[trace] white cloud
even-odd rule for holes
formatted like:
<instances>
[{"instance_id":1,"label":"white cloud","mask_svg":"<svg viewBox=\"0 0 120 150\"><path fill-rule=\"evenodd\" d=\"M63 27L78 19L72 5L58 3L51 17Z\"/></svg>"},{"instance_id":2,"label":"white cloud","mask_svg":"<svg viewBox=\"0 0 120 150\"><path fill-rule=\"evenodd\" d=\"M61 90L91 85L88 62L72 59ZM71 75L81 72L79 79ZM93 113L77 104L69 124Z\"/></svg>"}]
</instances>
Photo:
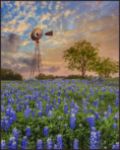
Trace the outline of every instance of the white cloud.
<instances>
[{"instance_id":1,"label":"white cloud","mask_svg":"<svg viewBox=\"0 0 120 150\"><path fill-rule=\"evenodd\" d=\"M45 20L49 20L51 15L49 12L46 13L40 16L40 22L44 22Z\"/></svg>"},{"instance_id":2,"label":"white cloud","mask_svg":"<svg viewBox=\"0 0 120 150\"><path fill-rule=\"evenodd\" d=\"M2 32L11 33L16 33L20 35L22 35L24 31L25 32L30 26L28 23L22 22L20 23L19 24L16 28L15 30L15 28L10 26L2 27Z\"/></svg>"},{"instance_id":3,"label":"white cloud","mask_svg":"<svg viewBox=\"0 0 120 150\"><path fill-rule=\"evenodd\" d=\"M68 10L70 9L66 10L64 13L64 16L67 17L74 14L75 12L75 10Z\"/></svg>"}]
</instances>

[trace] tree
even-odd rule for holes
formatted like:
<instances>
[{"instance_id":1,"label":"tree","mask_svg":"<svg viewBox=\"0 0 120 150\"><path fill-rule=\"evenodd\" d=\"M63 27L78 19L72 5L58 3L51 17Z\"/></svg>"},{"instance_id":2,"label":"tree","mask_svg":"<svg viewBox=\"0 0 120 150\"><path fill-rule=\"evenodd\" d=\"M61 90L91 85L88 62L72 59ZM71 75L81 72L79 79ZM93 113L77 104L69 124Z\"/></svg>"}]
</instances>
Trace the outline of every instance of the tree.
<instances>
[{"instance_id":1,"label":"tree","mask_svg":"<svg viewBox=\"0 0 120 150\"><path fill-rule=\"evenodd\" d=\"M95 62L94 67L94 72L95 70L98 74L98 75L106 78L110 77L110 75L117 73L118 73L119 70L119 66L118 62L114 61L109 58L102 58L98 57L100 58Z\"/></svg>"},{"instance_id":2,"label":"tree","mask_svg":"<svg viewBox=\"0 0 120 150\"><path fill-rule=\"evenodd\" d=\"M8 69L2 68L1 71L1 80L22 80L22 76L19 74L14 72L10 69Z\"/></svg>"},{"instance_id":3,"label":"tree","mask_svg":"<svg viewBox=\"0 0 120 150\"><path fill-rule=\"evenodd\" d=\"M80 71L81 72L81 76L84 77L85 77L86 73L86 71L90 71L94 68L92 66L94 61L97 59L98 54L98 50L95 46L94 48L91 43L85 40L75 43L75 45L71 47L64 52L64 56L63 56L66 62L67 60L68 64L68 68L72 70L76 69Z\"/></svg>"}]
</instances>

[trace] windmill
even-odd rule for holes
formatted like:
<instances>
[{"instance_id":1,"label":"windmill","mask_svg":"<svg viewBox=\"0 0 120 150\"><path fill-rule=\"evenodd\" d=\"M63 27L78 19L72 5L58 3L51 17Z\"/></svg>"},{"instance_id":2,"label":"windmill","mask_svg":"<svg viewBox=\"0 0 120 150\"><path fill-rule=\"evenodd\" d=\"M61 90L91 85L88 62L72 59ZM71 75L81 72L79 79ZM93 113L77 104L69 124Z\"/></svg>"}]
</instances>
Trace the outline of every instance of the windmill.
<instances>
[{"instance_id":1,"label":"windmill","mask_svg":"<svg viewBox=\"0 0 120 150\"><path fill-rule=\"evenodd\" d=\"M35 43L35 49L33 58L31 64L31 76L33 76L35 72L38 72L40 75L41 69L41 55L39 46L40 40L43 36L43 35L48 36L53 36L53 31L50 31L43 34L43 31L39 28L35 28L31 33L31 38Z\"/></svg>"}]
</instances>

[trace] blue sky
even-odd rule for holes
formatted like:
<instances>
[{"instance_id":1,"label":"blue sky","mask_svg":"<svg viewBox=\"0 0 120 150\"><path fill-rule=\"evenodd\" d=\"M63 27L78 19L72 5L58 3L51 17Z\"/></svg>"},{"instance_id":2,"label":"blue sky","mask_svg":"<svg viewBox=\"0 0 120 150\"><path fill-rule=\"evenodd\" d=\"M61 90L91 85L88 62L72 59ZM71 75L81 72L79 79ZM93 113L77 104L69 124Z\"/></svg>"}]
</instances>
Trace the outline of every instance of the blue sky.
<instances>
[{"instance_id":1,"label":"blue sky","mask_svg":"<svg viewBox=\"0 0 120 150\"><path fill-rule=\"evenodd\" d=\"M118 60L118 17L119 5L117 1L67 1L63 2L59 1L25 1L20 2L20 1L5 1L0 3L2 4L1 8L1 13L2 44L2 51L7 52L4 56L3 62L2 63L4 67L7 64L8 67L8 61L14 69L12 65L13 53L14 48L14 53L21 61L20 57L26 57L27 60L30 56L32 57L34 50L34 44L30 38L30 34L32 30L36 27L40 27L44 32L51 30L54 32L54 36L51 38L43 36L40 47L41 48L41 52L43 59L43 63L46 68L52 67L58 67L62 69L56 70L56 74L70 74L71 72L64 67L62 68L59 66L65 66L64 60L63 60L62 56L65 49L70 47L74 42L79 40L86 39L94 44L99 43L100 55L104 55L107 57L111 57ZM7 41L10 34L14 34L19 37L18 41L14 39L14 44L10 45L9 41ZM27 69L27 64L22 63L24 62L19 62L19 67L15 66L17 68L21 67L18 71L24 71L26 66ZM5 47L5 43L8 43L10 49L8 49L6 45ZM49 73L47 70L47 68L45 73ZM22 70L22 66L24 69Z\"/></svg>"}]
</instances>

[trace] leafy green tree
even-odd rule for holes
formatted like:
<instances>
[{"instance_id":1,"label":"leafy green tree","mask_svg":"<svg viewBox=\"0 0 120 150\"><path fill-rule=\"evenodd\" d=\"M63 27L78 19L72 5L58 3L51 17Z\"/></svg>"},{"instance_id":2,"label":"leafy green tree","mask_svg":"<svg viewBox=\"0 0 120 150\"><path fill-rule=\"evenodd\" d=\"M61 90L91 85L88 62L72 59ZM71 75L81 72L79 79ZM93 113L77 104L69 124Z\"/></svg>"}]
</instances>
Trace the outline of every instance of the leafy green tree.
<instances>
[{"instance_id":1,"label":"leafy green tree","mask_svg":"<svg viewBox=\"0 0 120 150\"><path fill-rule=\"evenodd\" d=\"M72 70L76 69L80 71L81 72L81 76L84 77L85 77L86 73L86 71L92 71L93 69L93 62L97 59L98 53L98 49L96 47L92 46L93 45L89 42L85 40L75 43L75 45L71 47L64 52L64 56L63 56L65 60L65 62L66 60L68 64L68 68Z\"/></svg>"},{"instance_id":2,"label":"leafy green tree","mask_svg":"<svg viewBox=\"0 0 120 150\"><path fill-rule=\"evenodd\" d=\"M109 58L102 58L98 57L100 58L94 63L94 69L98 74L100 76L107 78L111 76L111 75L119 72L119 66L118 62L114 61Z\"/></svg>"},{"instance_id":3,"label":"leafy green tree","mask_svg":"<svg viewBox=\"0 0 120 150\"><path fill-rule=\"evenodd\" d=\"M18 73L13 72L11 69L7 69L3 68L1 70L1 80L22 80L22 75L21 75Z\"/></svg>"}]
</instances>

